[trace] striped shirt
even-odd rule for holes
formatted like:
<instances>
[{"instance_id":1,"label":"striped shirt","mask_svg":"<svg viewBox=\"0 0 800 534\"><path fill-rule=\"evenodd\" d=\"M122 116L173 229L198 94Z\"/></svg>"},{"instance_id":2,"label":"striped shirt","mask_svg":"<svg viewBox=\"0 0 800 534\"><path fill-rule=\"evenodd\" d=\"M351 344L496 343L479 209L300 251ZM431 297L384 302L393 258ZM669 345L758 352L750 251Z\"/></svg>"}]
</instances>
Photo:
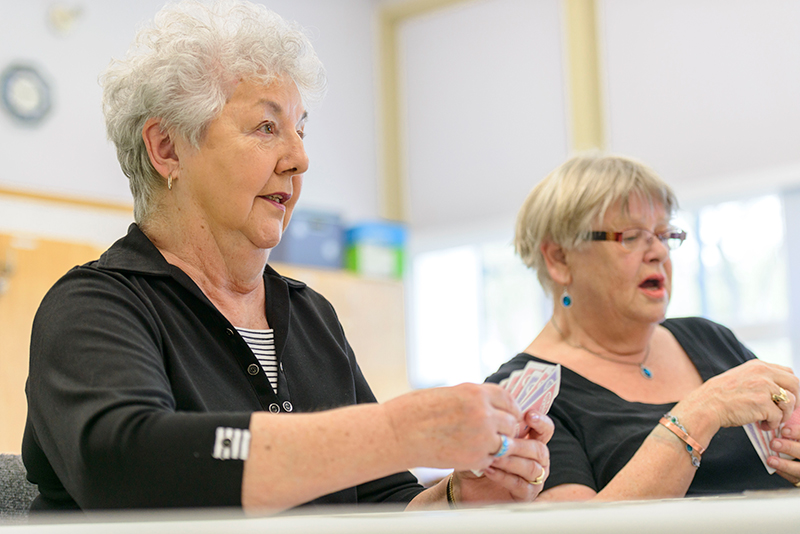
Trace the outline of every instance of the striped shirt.
<instances>
[{"instance_id":1,"label":"striped shirt","mask_svg":"<svg viewBox=\"0 0 800 534\"><path fill-rule=\"evenodd\" d=\"M261 330L246 329L236 327L237 330L246 342L264 371L275 393L277 394L278 382L278 367L275 349L273 329Z\"/></svg>"}]
</instances>

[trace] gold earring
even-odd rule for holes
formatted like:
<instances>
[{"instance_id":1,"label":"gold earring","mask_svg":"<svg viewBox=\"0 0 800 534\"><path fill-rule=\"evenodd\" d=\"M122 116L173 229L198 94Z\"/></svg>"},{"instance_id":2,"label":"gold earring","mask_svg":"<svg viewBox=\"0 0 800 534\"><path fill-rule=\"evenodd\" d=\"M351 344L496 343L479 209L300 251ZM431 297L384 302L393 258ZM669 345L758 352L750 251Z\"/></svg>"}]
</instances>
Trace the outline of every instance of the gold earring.
<instances>
[{"instance_id":1,"label":"gold earring","mask_svg":"<svg viewBox=\"0 0 800 534\"><path fill-rule=\"evenodd\" d=\"M171 172L168 176L168 189L171 190L172 190L172 177Z\"/></svg>"}]
</instances>

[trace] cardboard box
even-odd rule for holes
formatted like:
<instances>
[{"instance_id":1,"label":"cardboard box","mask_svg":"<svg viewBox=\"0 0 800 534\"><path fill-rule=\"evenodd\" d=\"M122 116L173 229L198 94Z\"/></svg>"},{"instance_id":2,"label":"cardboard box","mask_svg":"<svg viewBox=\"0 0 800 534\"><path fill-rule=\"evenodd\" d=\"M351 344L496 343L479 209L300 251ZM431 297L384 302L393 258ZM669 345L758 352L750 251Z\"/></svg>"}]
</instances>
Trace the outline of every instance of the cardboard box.
<instances>
[{"instance_id":1,"label":"cardboard box","mask_svg":"<svg viewBox=\"0 0 800 534\"><path fill-rule=\"evenodd\" d=\"M345 265L347 269L362 275L379 277L402 278L404 270L405 256L406 230L403 224L385 221L374 221L359 224L347 229L345 241Z\"/></svg>"},{"instance_id":2,"label":"cardboard box","mask_svg":"<svg viewBox=\"0 0 800 534\"><path fill-rule=\"evenodd\" d=\"M344 242L344 227L338 214L327 212L304 210L295 210L280 243L270 253L269 261L337 269L343 268Z\"/></svg>"}]
</instances>

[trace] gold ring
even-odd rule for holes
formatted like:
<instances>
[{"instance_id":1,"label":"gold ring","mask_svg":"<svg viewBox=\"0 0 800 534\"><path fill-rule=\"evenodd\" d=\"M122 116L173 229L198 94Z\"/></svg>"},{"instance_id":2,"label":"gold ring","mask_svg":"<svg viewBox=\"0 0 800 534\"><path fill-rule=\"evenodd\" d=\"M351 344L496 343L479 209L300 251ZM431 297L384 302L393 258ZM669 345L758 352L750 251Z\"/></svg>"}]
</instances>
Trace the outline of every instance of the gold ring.
<instances>
[{"instance_id":1,"label":"gold ring","mask_svg":"<svg viewBox=\"0 0 800 534\"><path fill-rule=\"evenodd\" d=\"M541 473L540 474L537 478L533 480L527 482L531 485L540 485L544 482L545 478L545 469L543 468Z\"/></svg>"},{"instance_id":2,"label":"gold ring","mask_svg":"<svg viewBox=\"0 0 800 534\"><path fill-rule=\"evenodd\" d=\"M794 483L795 486L799 488L800 488L800 479L798 482Z\"/></svg>"},{"instance_id":3,"label":"gold ring","mask_svg":"<svg viewBox=\"0 0 800 534\"><path fill-rule=\"evenodd\" d=\"M780 394L772 394L772 401L777 404L781 402L788 402L789 400L787 396L787 393L785 389L781 387L779 387L780 391Z\"/></svg>"}]
</instances>

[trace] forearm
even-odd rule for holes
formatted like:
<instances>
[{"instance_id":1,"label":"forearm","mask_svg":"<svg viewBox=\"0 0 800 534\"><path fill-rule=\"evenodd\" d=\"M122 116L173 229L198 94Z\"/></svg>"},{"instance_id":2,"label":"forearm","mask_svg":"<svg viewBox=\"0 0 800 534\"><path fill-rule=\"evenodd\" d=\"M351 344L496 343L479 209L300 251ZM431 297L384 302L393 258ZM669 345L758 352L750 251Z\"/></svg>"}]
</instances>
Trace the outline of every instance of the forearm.
<instances>
[{"instance_id":1,"label":"forearm","mask_svg":"<svg viewBox=\"0 0 800 534\"><path fill-rule=\"evenodd\" d=\"M451 388L436 388L411 392L381 404L366 404L311 414L273 415L255 412L250 420L252 438L249 458L245 463L242 492L242 503L246 510L280 510L312 500L316 497L415 467L453 468L459 471L487 468L493 462L492 453L497 450L500 434L511 435L520 419L509 393L494 385L462 384ZM515 454L513 445L508 454Z\"/></svg>"},{"instance_id":2,"label":"forearm","mask_svg":"<svg viewBox=\"0 0 800 534\"><path fill-rule=\"evenodd\" d=\"M277 511L292 507L336 491L408 469L411 465L411 456L395 435L381 404L368 404L309 414L275 415L263 412L253 413L250 426L251 438L249 457L245 462L242 489L242 506L249 511L264 510Z\"/></svg>"},{"instance_id":3,"label":"forearm","mask_svg":"<svg viewBox=\"0 0 800 534\"><path fill-rule=\"evenodd\" d=\"M696 472L684 442L670 430L659 423L653 430L633 457L619 473L593 499L607 501L683 497L690 486ZM713 414L703 409L701 404L692 400L688 400L678 404L670 411L681 423L692 438L705 448L719 429Z\"/></svg>"}]
</instances>

